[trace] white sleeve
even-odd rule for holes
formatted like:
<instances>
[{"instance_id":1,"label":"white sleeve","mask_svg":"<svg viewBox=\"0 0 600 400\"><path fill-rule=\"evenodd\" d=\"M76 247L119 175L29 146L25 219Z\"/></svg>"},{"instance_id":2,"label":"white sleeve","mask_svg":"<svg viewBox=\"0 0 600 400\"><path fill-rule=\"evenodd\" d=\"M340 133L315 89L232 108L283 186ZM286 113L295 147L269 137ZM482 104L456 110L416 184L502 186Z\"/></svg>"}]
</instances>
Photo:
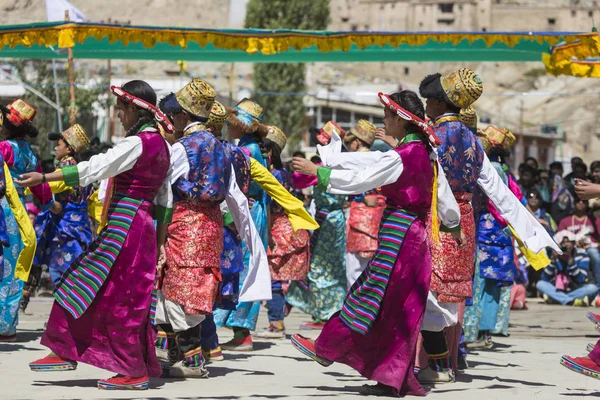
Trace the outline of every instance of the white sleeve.
<instances>
[{"instance_id":1,"label":"white sleeve","mask_svg":"<svg viewBox=\"0 0 600 400\"><path fill-rule=\"evenodd\" d=\"M559 247L556 243L548 234L546 230L537 220L521 203L517 198L503 182L500 176L494 168L486 155L485 156L480 175L477 182L480 187L492 202L499 212L502 217L510 224L521 240L536 254L546 247L550 247L560 254L562 253Z\"/></svg>"},{"instance_id":2,"label":"white sleeve","mask_svg":"<svg viewBox=\"0 0 600 400\"><path fill-rule=\"evenodd\" d=\"M105 153L92 156L88 162L81 162L77 164L80 186L87 186L94 182L113 177L121 173L132 169L139 157L141 156L143 148L141 139L137 136L131 136L124 139Z\"/></svg>"},{"instance_id":3,"label":"white sleeve","mask_svg":"<svg viewBox=\"0 0 600 400\"><path fill-rule=\"evenodd\" d=\"M165 208L173 208L173 195L171 185L171 178L173 167L173 154L171 146L167 144L170 154L170 158L171 162L166 176L157 194L156 198L154 202L155 204Z\"/></svg>"},{"instance_id":4,"label":"white sleeve","mask_svg":"<svg viewBox=\"0 0 600 400\"><path fill-rule=\"evenodd\" d=\"M437 208L438 216L442 224L448 228L454 228L460 224L460 208L449 185L442 167L436 157L438 171L437 194L438 203Z\"/></svg>"},{"instance_id":5,"label":"white sleeve","mask_svg":"<svg viewBox=\"0 0 600 400\"><path fill-rule=\"evenodd\" d=\"M230 179L229 191L226 197L226 202L241 239L246 245L251 254L248 268L248 272L239 294L239 302L248 302L268 300L272 300L271 283L271 276L266 253L259 234L251 217L247 199L238 187L234 175L232 166L232 179Z\"/></svg>"},{"instance_id":6,"label":"white sleeve","mask_svg":"<svg viewBox=\"0 0 600 400\"><path fill-rule=\"evenodd\" d=\"M190 170L189 161L188 163L187 153L184 147L181 143L176 143L171 148L172 152L171 165L172 169L171 178L171 184L173 184L181 177L187 178Z\"/></svg>"},{"instance_id":7,"label":"white sleeve","mask_svg":"<svg viewBox=\"0 0 600 400\"><path fill-rule=\"evenodd\" d=\"M335 194L359 194L383 186L396 182L402 173L403 169L403 164L400 155L394 151L392 152L352 153L352 162L344 163L343 161L337 162L336 167L344 169L332 169L329 181L328 192Z\"/></svg>"}]
</instances>

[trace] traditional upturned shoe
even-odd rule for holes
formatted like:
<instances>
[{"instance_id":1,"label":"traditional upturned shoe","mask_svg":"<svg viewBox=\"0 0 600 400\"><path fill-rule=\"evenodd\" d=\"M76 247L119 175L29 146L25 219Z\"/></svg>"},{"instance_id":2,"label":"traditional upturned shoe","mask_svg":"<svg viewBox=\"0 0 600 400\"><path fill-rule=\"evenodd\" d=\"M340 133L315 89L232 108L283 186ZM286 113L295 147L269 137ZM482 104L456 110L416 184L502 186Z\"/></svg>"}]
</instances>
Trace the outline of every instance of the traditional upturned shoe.
<instances>
[{"instance_id":1,"label":"traditional upturned shoe","mask_svg":"<svg viewBox=\"0 0 600 400\"><path fill-rule=\"evenodd\" d=\"M327 367L334 363L332 361L328 360L317 355L315 347L313 341L300 335L296 334L292 336L291 342L293 346L302 353L317 362L322 366Z\"/></svg>"},{"instance_id":2,"label":"traditional upturned shoe","mask_svg":"<svg viewBox=\"0 0 600 400\"><path fill-rule=\"evenodd\" d=\"M228 351L253 351L253 343L251 335L240 334L229 341L221 345L221 349Z\"/></svg>"},{"instance_id":3,"label":"traditional upturned shoe","mask_svg":"<svg viewBox=\"0 0 600 400\"><path fill-rule=\"evenodd\" d=\"M474 342L466 343L466 347L469 349L489 349L493 348L493 342L490 336L485 338L479 339Z\"/></svg>"},{"instance_id":4,"label":"traditional upturned shoe","mask_svg":"<svg viewBox=\"0 0 600 400\"><path fill-rule=\"evenodd\" d=\"M596 324L600 323L600 314L592 313L593 312L589 312L587 313L587 317L593 324L597 325Z\"/></svg>"},{"instance_id":5,"label":"traditional upturned shoe","mask_svg":"<svg viewBox=\"0 0 600 400\"><path fill-rule=\"evenodd\" d=\"M467 358L464 356L460 356L459 354L458 359L458 364L457 369L460 370L465 370L469 368L468 361L467 363Z\"/></svg>"},{"instance_id":6,"label":"traditional upturned shoe","mask_svg":"<svg viewBox=\"0 0 600 400\"><path fill-rule=\"evenodd\" d=\"M156 355L159 362L164 369L166 369L174 364L178 361L182 359L182 355L177 347L176 336L174 332L169 332L159 331L157 335L156 351Z\"/></svg>"},{"instance_id":7,"label":"traditional upturned shoe","mask_svg":"<svg viewBox=\"0 0 600 400\"><path fill-rule=\"evenodd\" d=\"M0 335L0 342L5 343L12 343L16 342L17 338L16 334L12 334L14 335Z\"/></svg>"},{"instance_id":8,"label":"traditional upturned shoe","mask_svg":"<svg viewBox=\"0 0 600 400\"><path fill-rule=\"evenodd\" d=\"M184 353L184 359L171 366L169 373L170 377L179 378L208 378L209 373L206 367L206 363L204 357L203 357L201 348L196 348Z\"/></svg>"},{"instance_id":9,"label":"traditional upturned shoe","mask_svg":"<svg viewBox=\"0 0 600 400\"><path fill-rule=\"evenodd\" d=\"M450 369L445 371L436 371L429 366L425 368L420 370L417 376L418 381L423 384L438 384L453 383L455 380L454 372Z\"/></svg>"},{"instance_id":10,"label":"traditional upturned shoe","mask_svg":"<svg viewBox=\"0 0 600 400\"><path fill-rule=\"evenodd\" d=\"M219 361L223 361L224 357L220 346L219 345L216 349L208 350L202 350L203 355L205 360L207 364L212 362Z\"/></svg>"},{"instance_id":11,"label":"traditional upturned shoe","mask_svg":"<svg viewBox=\"0 0 600 400\"><path fill-rule=\"evenodd\" d=\"M147 376L138 378L126 376L119 374L111 378L100 380L97 383L98 388L104 390L148 390L149 379Z\"/></svg>"},{"instance_id":12,"label":"traditional upturned shoe","mask_svg":"<svg viewBox=\"0 0 600 400\"><path fill-rule=\"evenodd\" d=\"M285 338L286 334L284 326L282 321L272 321L269 327L262 332L253 335L258 338L281 339Z\"/></svg>"},{"instance_id":13,"label":"traditional upturned shoe","mask_svg":"<svg viewBox=\"0 0 600 400\"><path fill-rule=\"evenodd\" d=\"M587 357L571 357L566 355L562 357L560 362L562 365L573 371L593 378L600 379L600 365L596 364L594 361Z\"/></svg>"},{"instance_id":14,"label":"traditional upturned shoe","mask_svg":"<svg viewBox=\"0 0 600 400\"><path fill-rule=\"evenodd\" d=\"M595 345L590 343L588 343L588 345L586 347L586 351L589 353L593 351L595 347Z\"/></svg>"},{"instance_id":15,"label":"traditional upturned shoe","mask_svg":"<svg viewBox=\"0 0 600 400\"><path fill-rule=\"evenodd\" d=\"M77 367L77 362L65 359L60 357L53 353L50 353L49 355L41 359L35 361L29 364L30 369L37 372L54 371L66 371L75 370Z\"/></svg>"},{"instance_id":16,"label":"traditional upturned shoe","mask_svg":"<svg viewBox=\"0 0 600 400\"><path fill-rule=\"evenodd\" d=\"M309 322L311 323L306 323L301 325L300 328L302 330L321 330L324 328L325 324L325 322Z\"/></svg>"}]
</instances>

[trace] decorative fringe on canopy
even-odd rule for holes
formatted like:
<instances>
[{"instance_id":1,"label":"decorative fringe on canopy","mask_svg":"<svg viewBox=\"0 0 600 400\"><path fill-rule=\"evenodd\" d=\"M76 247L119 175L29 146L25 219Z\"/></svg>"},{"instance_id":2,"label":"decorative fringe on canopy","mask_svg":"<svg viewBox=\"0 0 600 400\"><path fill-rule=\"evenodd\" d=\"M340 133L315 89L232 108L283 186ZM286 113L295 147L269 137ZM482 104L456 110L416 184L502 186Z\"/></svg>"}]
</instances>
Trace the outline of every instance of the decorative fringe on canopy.
<instances>
[{"instance_id":1,"label":"decorative fringe on canopy","mask_svg":"<svg viewBox=\"0 0 600 400\"><path fill-rule=\"evenodd\" d=\"M597 32L587 33L573 37L565 38L565 41L551 48L551 54L543 54L543 61L546 67L547 72L554 75L567 75L579 77L592 77L596 78L600 77L600 40Z\"/></svg>"}]
</instances>

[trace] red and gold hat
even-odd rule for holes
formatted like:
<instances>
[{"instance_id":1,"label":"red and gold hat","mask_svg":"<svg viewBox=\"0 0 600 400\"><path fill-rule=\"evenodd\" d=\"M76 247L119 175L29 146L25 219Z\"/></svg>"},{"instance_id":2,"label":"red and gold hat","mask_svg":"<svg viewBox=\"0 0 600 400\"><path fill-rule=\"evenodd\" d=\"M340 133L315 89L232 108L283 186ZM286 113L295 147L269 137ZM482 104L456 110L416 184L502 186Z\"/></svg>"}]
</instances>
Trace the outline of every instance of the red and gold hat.
<instances>
[{"instance_id":1,"label":"red and gold hat","mask_svg":"<svg viewBox=\"0 0 600 400\"><path fill-rule=\"evenodd\" d=\"M18 127L24 123L31 123L36 115L36 109L21 99L17 99L12 103L7 106L8 112L5 117L14 125Z\"/></svg>"},{"instance_id":2,"label":"red and gold hat","mask_svg":"<svg viewBox=\"0 0 600 400\"><path fill-rule=\"evenodd\" d=\"M52 133L47 136L51 140L57 140L61 138L71 147L76 154L78 154L86 150L90 146L90 142L85 131L81 125L76 124L61 133Z\"/></svg>"},{"instance_id":3,"label":"red and gold hat","mask_svg":"<svg viewBox=\"0 0 600 400\"><path fill-rule=\"evenodd\" d=\"M345 136L347 132L338 125L338 124L333 121L329 121L322 127L316 137L320 144L324 145L328 144L331 139L334 129L342 140Z\"/></svg>"}]
</instances>

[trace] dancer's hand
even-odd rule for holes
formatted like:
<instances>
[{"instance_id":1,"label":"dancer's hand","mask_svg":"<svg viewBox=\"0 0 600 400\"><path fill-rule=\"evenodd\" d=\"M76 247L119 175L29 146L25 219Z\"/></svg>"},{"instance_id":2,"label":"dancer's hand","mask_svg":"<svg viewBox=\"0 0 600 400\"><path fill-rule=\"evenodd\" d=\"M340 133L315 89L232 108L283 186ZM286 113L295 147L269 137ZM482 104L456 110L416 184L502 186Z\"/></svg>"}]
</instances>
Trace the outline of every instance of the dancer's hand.
<instances>
[{"instance_id":1,"label":"dancer's hand","mask_svg":"<svg viewBox=\"0 0 600 400\"><path fill-rule=\"evenodd\" d=\"M306 175L317 176L317 166L309 160L304 158L298 157L294 157L292 163L294 171L301 173Z\"/></svg>"},{"instance_id":2,"label":"dancer's hand","mask_svg":"<svg viewBox=\"0 0 600 400\"><path fill-rule=\"evenodd\" d=\"M157 253L157 269L159 265L162 268L166 263L166 251L164 245L163 245L159 247Z\"/></svg>"},{"instance_id":3,"label":"dancer's hand","mask_svg":"<svg viewBox=\"0 0 600 400\"><path fill-rule=\"evenodd\" d=\"M379 203L378 198L374 196L365 196L364 201L365 204L370 207L377 207Z\"/></svg>"},{"instance_id":4,"label":"dancer's hand","mask_svg":"<svg viewBox=\"0 0 600 400\"><path fill-rule=\"evenodd\" d=\"M575 183L575 191L578 197L583 200L589 200L595 198L600 197L600 184L595 184L588 181L581 180L576 178Z\"/></svg>"},{"instance_id":5,"label":"dancer's hand","mask_svg":"<svg viewBox=\"0 0 600 400\"><path fill-rule=\"evenodd\" d=\"M18 179L14 178L14 182L23 187L29 187L36 186L42 183L43 179L43 174L36 172L31 172L29 173L21 174Z\"/></svg>"},{"instance_id":6,"label":"dancer's hand","mask_svg":"<svg viewBox=\"0 0 600 400\"><path fill-rule=\"evenodd\" d=\"M451 233L452 237L454 238L457 244L459 249L465 247L466 243L466 238L463 232L461 231L454 231L452 232Z\"/></svg>"},{"instance_id":7,"label":"dancer's hand","mask_svg":"<svg viewBox=\"0 0 600 400\"><path fill-rule=\"evenodd\" d=\"M384 141L384 142L392 147L396 147L398 144L395 138L387 135L385 129L383 128L377 128L375 132L375 138Z\"/></svg>"}]
</instances>

